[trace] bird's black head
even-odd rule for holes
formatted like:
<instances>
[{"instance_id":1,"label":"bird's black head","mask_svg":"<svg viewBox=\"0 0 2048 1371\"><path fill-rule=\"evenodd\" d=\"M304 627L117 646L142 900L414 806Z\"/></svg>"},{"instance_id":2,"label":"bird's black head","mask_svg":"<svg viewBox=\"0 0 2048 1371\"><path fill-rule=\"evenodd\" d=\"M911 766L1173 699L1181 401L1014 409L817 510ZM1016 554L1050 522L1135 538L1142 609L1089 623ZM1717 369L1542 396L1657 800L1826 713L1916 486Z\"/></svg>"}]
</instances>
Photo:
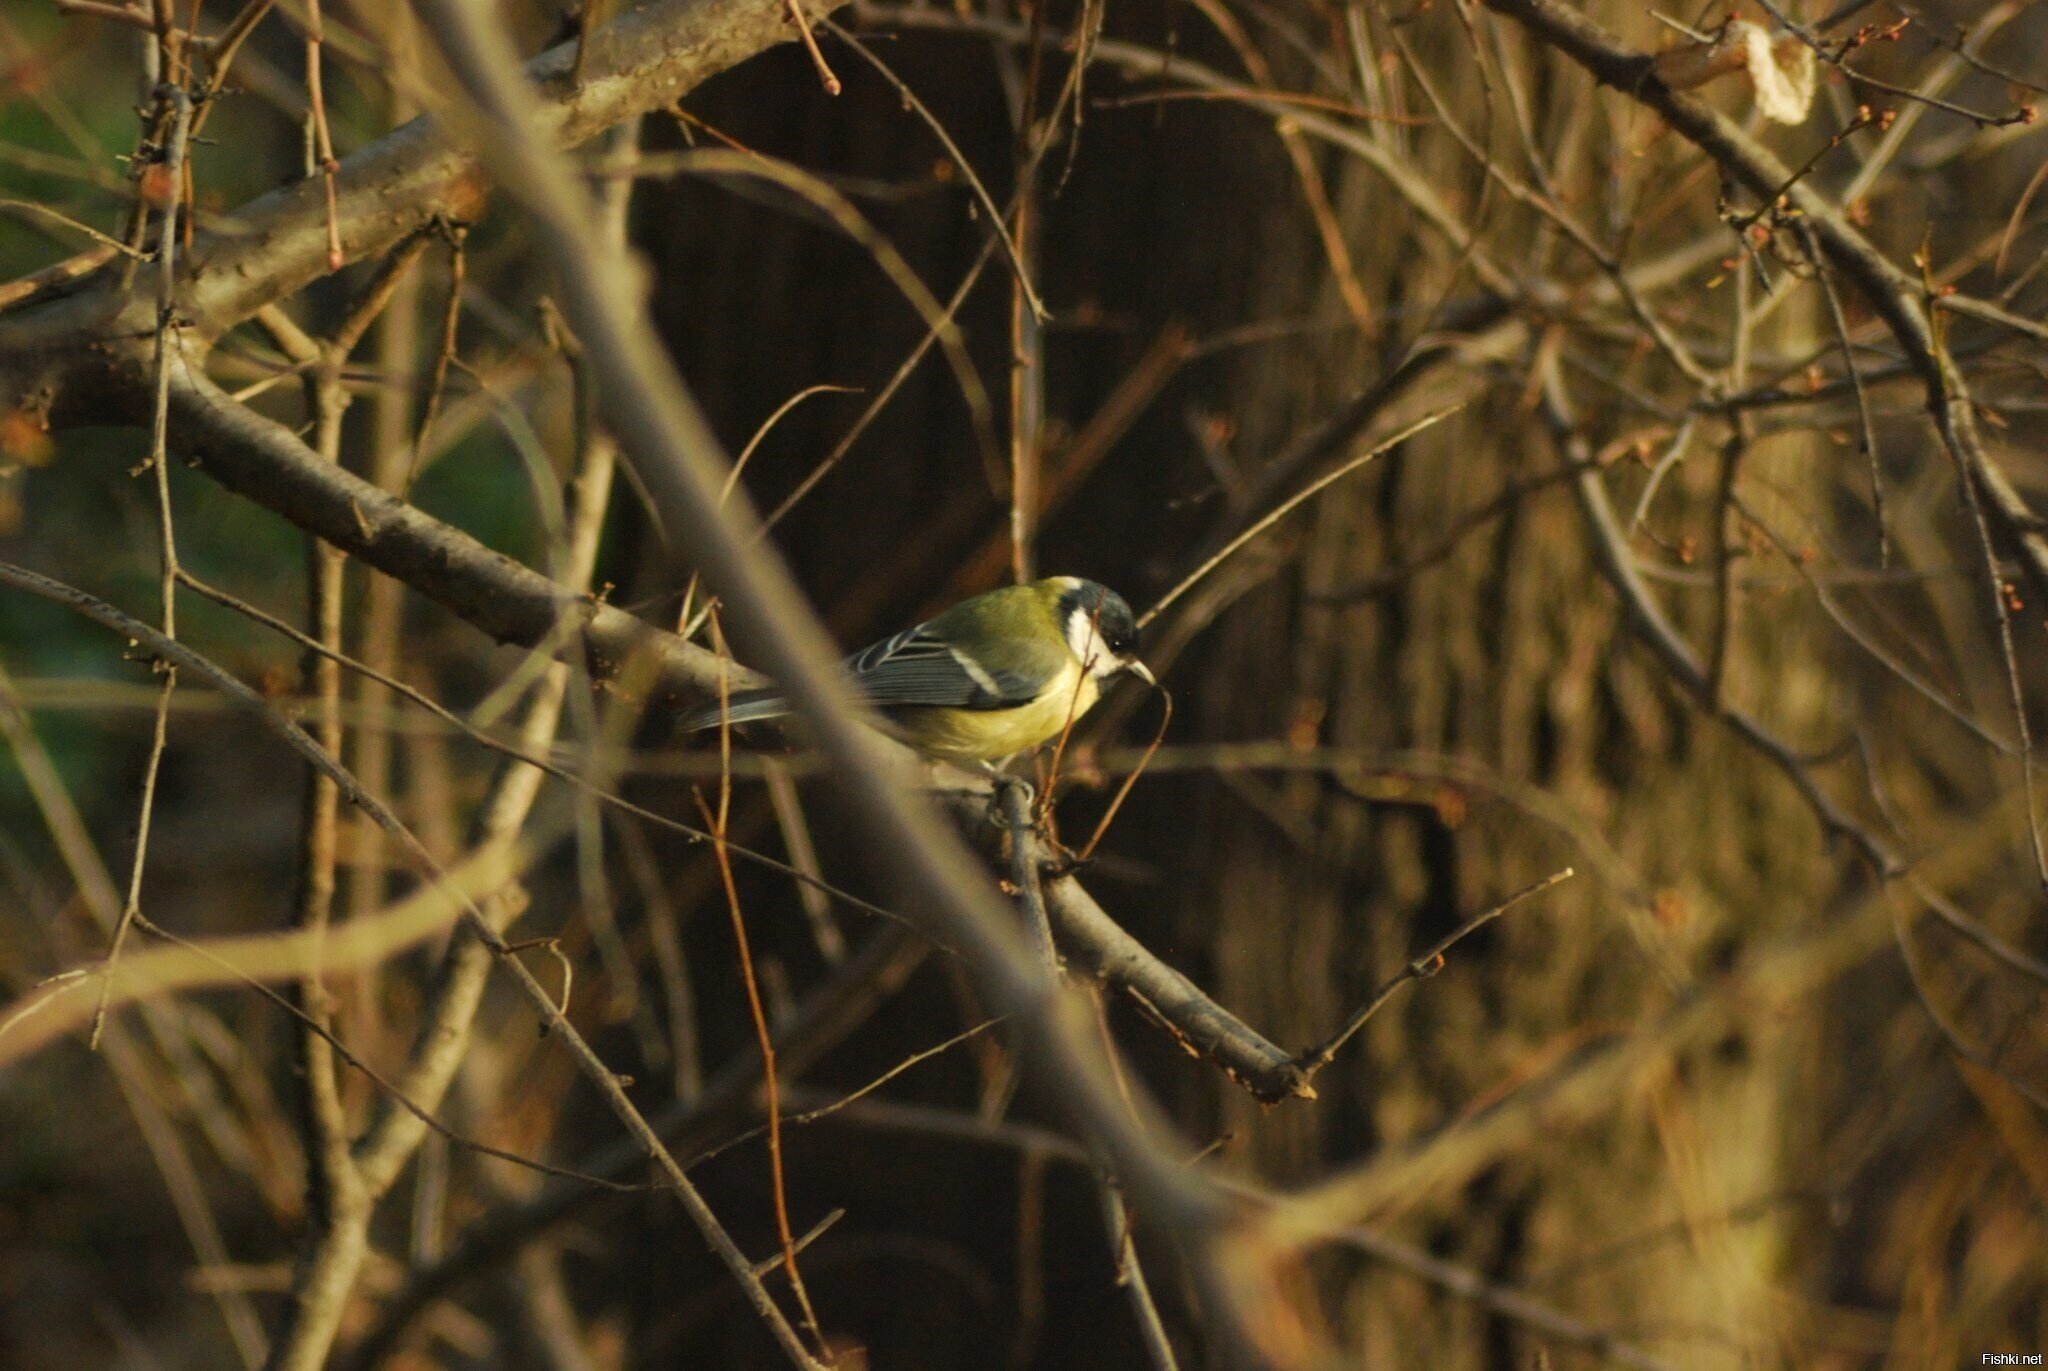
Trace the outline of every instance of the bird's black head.
<instances>
[{"instance_id":1,"label":"bird's black head","mask_svg":"<svg viewBox=\"0 0 2048 1371\"><path fill-rule=\"evenodd\" d=\"M1062 578L1060 605L1062 619L1074 626L1070 633L1070 640L1086 641L1089 628L1118 663L1125 666L1136 660L1140 639L1139 629L1128 603L1117 593L1098 583L1077 578Z\"/></svg>"}]
</instances>

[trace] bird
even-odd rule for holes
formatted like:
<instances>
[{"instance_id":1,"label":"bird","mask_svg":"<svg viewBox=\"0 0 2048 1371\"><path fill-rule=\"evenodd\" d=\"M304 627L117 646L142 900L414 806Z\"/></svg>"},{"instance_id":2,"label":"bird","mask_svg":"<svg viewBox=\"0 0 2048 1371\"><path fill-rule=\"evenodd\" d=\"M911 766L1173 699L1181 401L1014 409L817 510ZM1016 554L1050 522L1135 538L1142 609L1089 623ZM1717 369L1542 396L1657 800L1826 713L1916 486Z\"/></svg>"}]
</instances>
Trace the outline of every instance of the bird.
<instances>
[{"instance_id":1,"label":"bird","mask_svg":"<svg viewBox=\"0 0 2048 1371\"><path fill-rule=\"evenodd\" d=\"M1098 582L1070 576L1055 576L978 594L903 632L872 644L842 661L852 683L900 738L926 757L990 769L1057 736L1096 703L1106 682L1125 671L1156 688L1157 681L1137 655L1140 634L1129 604ZM682 718L676 727L685 732L787 716L794 707L772 687L740 692Z\"/></svg>"}]
</instances>

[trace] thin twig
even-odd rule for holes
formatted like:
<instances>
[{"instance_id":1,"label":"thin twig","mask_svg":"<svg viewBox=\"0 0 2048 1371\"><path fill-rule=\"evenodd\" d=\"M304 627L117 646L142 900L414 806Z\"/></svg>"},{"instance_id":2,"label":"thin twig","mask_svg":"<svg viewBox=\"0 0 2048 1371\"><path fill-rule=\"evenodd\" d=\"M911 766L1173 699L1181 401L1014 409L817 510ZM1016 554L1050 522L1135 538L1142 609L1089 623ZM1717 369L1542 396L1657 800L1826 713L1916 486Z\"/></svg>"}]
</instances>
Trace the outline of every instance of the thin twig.
<instances>
[{"instance_id":1,"label":"thin twig","mask_svg":"<svg viewBox=\"0 0 2048 1371\"><path fill-rule=\"evenodd\" d=\"M403 1288L382 1306L372 1329L337 1361L336 1371L368 1371L382 1365L415 1320L455 1287L499 1265L518 1249L606 1202L606 1194L582 1186L555 1184L532 1197L499 1208L471 1227L446 1255L412 1270ZM827 976L777 1031L778 1060L799 1072L859 1026L922 965L929 946L902 929L891 926ZM757 1112L759 1078L757 1053L732 1055L697 1094L670 1102L652 1121L674 1150L693 1159L711 1140ZM579 1169L616 1179L645 1168L644 1154L628 1140L613 1140L579 1163Z\"/></svg>"},{"instance_id":2,"label":"thin twig","mask_svg":"<svg viewBox=\"0 0 2048 1371\"><path fill-rule=\"evenodd\" d=\"M1113 1176L1097 1167L1095 1179L1117 1284L1125 1290L1154 1371L1178 1371L1178 1363L1134 1245L1134 1217ZM1131 1100L1129 1083L1110 1030L1103 996L1093 995L1094 1022L1105 1053L1111 1063L1128 1106Z\"/></svg>"},{"instance_id":3,"label":"thin twig","mask_svg":"<svg viewBox=\"0 0 2048 1371\"><path fill-rule=\"evenodd\" d=\"M540 1174L616 1193L643 1193L659 1186L648 1183L627 1183L566 1167L557 1166L476 1140L443 1122L350 1048L330 1029L278 991L226 958L220 957L202 941L189 940L142 918L137 925L150 935L217 965L225 974L223 983L238 984L255 993L298 1022L305 1031L322 1039L346 1064L360 1073L390 1101L414 1117L422 1126L456 1146ZM513 953L527 945L507 946Z\"/></svg>"},{"instance_id":4,"label":"thin twig","mask_svg":"<svg viewBox=\"0 0 2048 1371\"><path fill-rule=\"evenodd\" d=\"M164 155L165 180L173 189L163 206L157 257L157 311L154 364L156 381L149 456L144 460L155 478L160 544L160 612L164 635L176 639L176 590L179 571L168 472L168 415L173 356L183 362L174 307L176 280L180 196L175 190L182 182L193 106L183 90L173 85L160 86L157 98L171 109L170 133ZM112 937L100 1002L89 1039L97 1048L114 975L128 931L138 916L159 775L167 740L168 711L176 683L176 669L165 665L160 671L160 687L151 746L146 765L126 901Z\"/></svg>"},{"instance_id":5,"label":"thin twig","mask_svg":"<svg viewBox=\"0 0 2048 1371\"><path fill-rule=\"evenodd\" d=\"M1323 173L1309 150L1304 130L1282 107L1273 127L1287 154L1340 295L1358 330L1370 339L1377 331L1376 315L1359 277L1345 233L1337 218ZM1260 95L1280 88L1269 63L1223 0L1194 0L1195 7L1216 29L1244 64L1254 90ZM1043 46L1043 38L1034 33L1031 44L1035 50ZM1105 51L1104 45L1096 44L1096 51ZM1034 16L1044 12L1034 7Z\"/></svg>"},{"instance_id":6,"label":"thin twig","mask_svg":"<svg viewBox=\"0 0 2048 1371\"><path fill-rule=\"evenodd\" d=\"M1319 1073L1380 1008L1405 984L1435 976L1445 965L1445 954L1462 940L1518 904L1576 875L1574 868L1566 867L1515 892L1502 902L1466 920L1389 979L1323 1043L1301 1054L1296 1063L1310 1078Z\"/></svg>"},{"instance_id":7,"label":"thin twig","mask_svg":"<svg viewBox=\"0 0 2048 1371\"><path fill-rule=\"evenodd\" d=\"M367 1226L374 1199L351 1152L351 1128L334 1061L338 1049L323 972L324 948L334 901L339 844L339 790L333 780L315 770L308 777L301 812L300 867L292 922L312 935L314 949L306 975L296 983L296 1003L275 997L292 1008L297 1025L309 1216L308 1251L297 1268L285 1318L272 1349L270 1371L312 1371L323 1359L338 1329L367 1246ZM312 635L334 652L342 643L345 554L327 542L313 538L306 552L307 612ZM319 363L306 373L305 387L314 421L314 448L323 461L339 464L348 395L339 378L347 354L332 346L319 349ZM341 673L330 655L306 654L301 682L313 702L312 735L331 756L342 756Z\"/></svg>"},{"instance_id":8,"label":"thin twig","mask_svg":"<svg viewBox=\"0 0 2048 1371\"><path fill-rule=\"evenodd\" d=\"M1095 97L1089 103L1093 108L1106 109L1136 107L1166 103L1219 101L1256 102L1262 105L1292 106L1338 114L1368 122L1386 123L1406 127L1428 126L1431 120L1426 117L1377 113L1347 101L1308 93L1292 93L1275 90L1261 90L1255 94L1225 90L1197 90L1189 89L1148 92L1112 97Z\"/></svg>"},{"instance_id":9,"label":"thin twig","mask_svg":"<svg viewBox=\"0 0 2048 1371\"><path fill-rule=\"evenodd\" d=\"M89 1047L98 1048L119 961L128 933L140 918L140 889L146 862L160 764L166 746L169 705L175 686L175 673L166 669L160 674L155 724L146 765L137 821L136 844L132 859L126 899L109 948L99 1002L89 1037Z\"/></svg>"},{"instance_id":10,"label":"thin twig","mask_svg":"<svg viewBox=\"0 0 2048 1371\"><path fill-rule=\"evenodd\" d=\"M987 1019L934 1045L911 1054L887 1070L851 1092L784 1118L784 1125L807 1125L825 1118L856 1103L916 1066L976 1037L1000 1023L1001 1019ZM691 1155L687 1164L693 1169L732 1148L765 1134L769 1128L765 1123L744 1131L714 1146ZM797 1087L785 1087L785 1093Z\"/></svg>"},{"instance_id":11,"label":"thin twig","mask_svg":"<svg viewBox=\"0 0 2048 1371\"><path fill-rule=\"evenodd\" d=\"M1539 1336L1582 1349L1606 1361L1636 1371L1674 1371L1674 1367L1607 1328L1587 1322L1549 1302L1428 1253L1372 1228L1351 1225L1331 1233L1331 1239ZM945 1140L975 1146L1008 1148L1080 1168L1089 1166L1088 1153L1063 1134L1034 1124L989 1120L967 1112L893 1100L866 1100L838 1115L841 1125L891 1135ZM1237 1198L1259 1208L1276 1204L1274 1195L1252 1184L1227 1179L1221 1183ZM792 1096L817 1093L793 1086Z\"/></svg>"},{"instance_id":12,"label":"thin twig","mask_svg":"<svg viewBox=\"0 0 2048 1371\"><path fill-rule=\"evenodd\" d=\"M756 1263L754 1268L757 1275L764 1278L778 1270L793 1269L789 1264L790 1256L802 1253L846 1216L847 1210L842 1207L831 1210L807 1231L798 1237L792 1247Z\"/></svg>"},{"instance_id":13,"label":"thin twig","mask_svg":"<svg viewBox=\"0 0 2048 1371\"><path fill-rule=\"evenodd\" d=\"M335 177L340 165L335 155L323 93L322 68L322 48L325 38L320 0L306 0L305 72L318 174L322 177L326 204L327 269L331 272L339 271L346 263L340 231Z\"/></svg>"},{"instance_id":14,"label":"thin twig","mask_svg":"<svg viewBox=\"0 0 2048 1371\"><path fill-rule=\"evenodd\" d=\"M1462 409L1462 404L1436 410L1406 426L1375 446L1343 463L1312 482L1253 523L1192 571L1141 615L1138 619L1138 627L1144 627L1224 561L1316 494L1405 441Z\"/></svg>"},{"instance_id":15,"label":"thin twig","mask_svg":"<svg viewBox=\"0 0 2048 1371\"><path fill-rule=\"evenodd\" d=\"M719 806L715 812L699 791L694 796L709 831L724 893L748 1005L760 1053L767 1117L767 1145L774 1213L782 1260L806 1327L829 1362L830 1354L796 1262L797 1249L789 1217L781 1139L781 1114L773 1040L754 968L744 916L723 839L730 799L729 773L721 778ZM730 727L721 727L722 747L729 747Z\"/></svg>"},{"instance_id":16,"label":"thin twig","mask_svg":"<svg viewBox=\"0 0 2048 1371\"><path fill-rule=\"evenodd\" d=\"M842 85L819 48L801 0L783 0L788 15L797 28L802 42L819 76L823 88L828 95L837 97L842 91ZM828 25L830 19L823 19Z\"/></svg>"},{"instance_id":17,"label":"thin twig","mask_svg":"<svg viewBox=\"0 0 2048 1371\"><path fill-rule=\"evenodd\" d=\"M399 678L390 676L347 654L335 652L332 657L339 665L397 694L496 755L577 788L610 807L695 841L710 843L709 832L634 803L521 743L503 741ZM728 839L725 845L731 853L817 891L855 910L897 922L903 916L768 854ZM327 655L331 650L288 623L180 569L180 582L196 592L283 635L311 653Z\"/></svg>"},{"instance_id":18,"label":"thin twig","mask_svg":"<svg viewBox=\"0 0 2048 1371\"><path fill-rule=\"evenodd\" d=\"M797 1365L808 1369L819 1366L802 1348L752 1271L752 1266L625 1091L621 1079L602 1062L580 1032L558 1012L551 995L517 959L506 954L504 941L469 895L456 890L462 920L513 979L553 1035L570 1050L583 1074L597 1087L614 1114L665 1175L667 1183L770 1328L788 1336L785 1345ZM56 602L140 643L150 652L207 679L255 713L282 741L336 782L342 793L396 839L440 883L443 871L424 844L381 800L362 791L351 773L297 725L282 716L256 692L206 658L96 598L26 570L0 563L0 581Z\"/></svg>"},{"instance_id":19,"label":"thin twig","mask_svg":"<svg viewBox=\"0 0 2048 1371\"><path fill-rule=\"evenodd\" d=\"M156 22L149 11L136 5L107 3L103 0L54 0L55 6L60 12L104 19L134 27L153 34L156 30Z\"/></svg>"},{"instance_id":20,"label":"thin twig","mask_svg":"<svg viewBox=\"0 0 2048 1371\"><path fill-rule=\"evenodd\" d=\"M694 799L712 837L712 848L726 902L743 984L760 1054L767 1119L767 1142L774 1213L784 1269L806 1326L827 1364L833 1360L796 1261L797 1249L790 1222L781 1138L781 1112L773 1038L754 968L748 932L725 841L729 823L731 794L731 726L727 718L730 700L729 679L721 674L719 685L719 740L721 763L716 811L705 801L701 790L692 790ZM721 661L728 660L717 614L713 611L710 622L714 647Z\"/></svg>"},{"instance_id":21,"label":"thin twig","mask_svg":"<svg viewBox=\"0 0 2048 1371\"><path fill-rule=\"evenodd\" d=\"M419 473L425 451L444 395L448 371L456 356L466 268L465 245L467 226L445 222L440 229L449 249L449 283L441 321L438 347L425 402L406 471L397 492L402 498L408 495Z\"/></svg>"},{"instance_id":22,"label":"thin twig","mask_svg":"<svg viewBox=\"0 0 2048 1371\"><path fill-rule=\"evenodd\" d=\"M721 503L730 499L749 463L768 435L783 418L805 400L821 393L859 394L861 388L827 383L819 383L802 388L785 400L762 421L734 461L721 493ZM698 613L694 607L700 577L693 574L683 594L681 608L677 614L678 636L693 638L710 611Z\"/></svg>"},{"instance_id":23,"label":"thin twig","mask_svg":"<svg viewBox=\"0 0 2048 1371\"><path fill-rule=\"evenodd\" d=\"M2014 743L1993 733L1957 705L1949 695L1911 669L1845 612L1830 590L1824 577L1815 573L1801 552L1756 509L1737 495L1733 503L1738 513L1767 537L1812 592L1821 608L1846 636L1888 672L1972 736L2003 755L2017 757L2019 750Z\"/></svg>"},{"instance_id":24,"label":"thin twig","mask_svg":"<svg viewBox=\"0 0 2048 1371\"><path fill-rule=\"evenodd\" d=\"M46 219L88 237L101 246L138 260L146 260L148 255L105 233L50 206L31 201L0 197L0 209L30 217Z\"/></svg>"},{"instance_id":25,"label":"thin twig","mask_svg":"<svg viewBox=\"0 0 2048 1371\"><path fill-rule=\"evenodd\" d=\"M1716 497L1711 516L1714 533L1713 579L1716 608L1706 660L1706 701L1710 711L1719 712L1726 704L1728 675L1733 654L1738 605L1733 568L1744 551L1729 539L1727 526L1736 502L1740 469L1749 442L1746 417L1738 415L1723 444Z\"/></svg>"},{"instance_id":26,"label":"thin twig","mask_svg":"<svg viewBox=\"0 0 2048 1371\"><path fill-rule=\"evenodd\" d=\"M344 357L352 354L370 329L391 303L425 253L430 237L424 233L413 236L386 255L369 282L365 284L352 303L342 321L334 330L330 344L332 349Z\"/></svg>"},{"instance_id":27,"label":"thin twig","mask_svg":"<svg viewBox=\"0 0 2048 1371\"><path fill-rule=\"evenodd\" d=\"M1116 792L1087 842L1076 856L1076 863L1086 863L1092 856L1140 776L1164 741L1174 710L1172 694L1162 686L1154 687L1162 702L1161 719L1151 740Z\"/></svg>"},{"instance_id":28,"label":"thin twig","mask_svg":"<svg viewBox=\"0 0 2048 1371\"><path fill-rule=\"evenodd\" d=\"M773 757L763 757L763 781L790 864L814 879L822 879L822 868L804 809L789 768ZM842 962L847 952L846 939L834 917L831 902L816 885L801 881L797 886L797 896L820 954L828 964Z\"/></svg>"},{"instance_id":29,"label":"thin twig","mask_svg":"<svg viewBox=\"0 0 2048 1371\"><path fill-rule=\"evenodd\" d=\"M934 330L971 416L977 444L993 470L998 449L990 419L991 402L958 330L901 251L838 190L818 176L791 163L754 154L719 148L701 148L676 155L675 162L685 172L715 177L733 175L761 180L778 186L811 205L864 250L930 328Z\"/></svg>"},{"instance_id":30,"label":"thin twig","mask_svg":"<svg viewBox=\"0 0 2048 1371\"><path fill-rule=\"evenodd\" d=\"M980 278L998 243L993 231L936 318L928 324L918 344L905 357L858 418L821 461L760 521L763 538L834 469L901 387L932 346L940 342L946 329L953 328L958 312Z\"/></svg>"},{"instance_id":31,"label":"thin twig","mask_svg":"<svg viewBox=\"0 0 2048 1371\"><path fill-rule=\"evenodd\" d=\"M987 216L991 232L1003 250L1034 316L1042 322L1050 316L1031 280L1022 251L1006 225L1010 215L994 201L984 183L949 132L912 89L869 45L826 15L820 19L820 25L851 48L866 61L895 89L904 102L933 133Z\"/></svg>"}]
</instances>

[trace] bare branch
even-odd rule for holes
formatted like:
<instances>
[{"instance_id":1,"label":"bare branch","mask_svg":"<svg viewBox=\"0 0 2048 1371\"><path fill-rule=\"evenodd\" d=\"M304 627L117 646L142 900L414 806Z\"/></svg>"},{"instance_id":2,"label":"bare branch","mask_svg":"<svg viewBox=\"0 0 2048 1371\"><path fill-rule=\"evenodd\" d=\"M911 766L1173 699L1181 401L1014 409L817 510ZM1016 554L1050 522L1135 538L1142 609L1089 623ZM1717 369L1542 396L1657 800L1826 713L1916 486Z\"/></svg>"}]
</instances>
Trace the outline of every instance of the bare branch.
<instances>
[{"instance_id":1,"label":"bare branch","mask_svg":"<svg viewBox=\"0 0 2048 1371\"><path fill-rule=\"evenodd\" d=\"M1053 881L1046 888L1047 907L1067 954L1095 977L1131 995L1192 1052L1217 1064L1263 1101L1272 1102L1291 1097L1314 1098L1315 1092L1290 1053L1258 1035L1192 983L1148 951L1116 923L1070 875Z\"/></svg>"},{"instance_id":2,"label":"bare branch","mask_svg":"<svg viewBox=\"0 0 2048 1371\"><path fill-rule=\"evenodd\" d=\"M1434 976L1444 967L1446 953L1459 942L1521 902L1577 874L1569 866L1519 890L1501 902L1466 920L1419 956L1407 963L1322 1044L1301 1054L1300 1066L1310 1078L1333 1060L1336 1054L1403 985Z\"/></svg>"},{"instance_id":3,"label":"bare branch","mask_svg":"<svg viewBox=\"0 0 2048 1371\"><path fill-rule=\"evenodd\" d=\"M1598 81L1651 108L1740 183L1771 204L1781 198L1808 223L1830 260L1852 281L1886 323L1923 382L1928 411L1962 469L1983 493L2001 534L2018 548L2039 595L2048 598L2048 525L2029 508L2001 467L1990 459L1979 439L1968 390L1930 324L1920 283L1882 254L1848 219L1844 212L1805 182L1796 180L1774 155L1724 117L1698 101L1670 89L1655 75L1653 58L1627 48L1562 0L1485 0L1489 7L1518 21L1590 72ZM1945 301L1947 308L1962 308L1960 296Z\"/></svg>"},{"instance_id":4,"label":"bare branch","mask_svg":"<svg viewBox=\"0 0 2048 1371\"><path fill-rule=\"evenodd\" d=\"M456 900L464 923L495 955L497 964L509 971L550 1032L557 1035L642 1149L642 1156L658 1164L683 1207L749 1297L750 1303L779 1337L794 1364L809 1371L819 1366L798 1344L787 1323L752 1272L753 1268L628 1096L619 1077L603 1064L584 1038L563 1015L545 989L508 950L468 892L448 886L438 870L436 884ZM299 726L277 713L254 691L208 659L95 598L22 569L0 564L0 580L63 605L147 647L151 655L196 673L251 708L272 732L335 784L337 790L400 841L432 871L435 865L419 840L379 798L365 793L348 770ZM334 1261L337 1272L344 1270L346 1253Z\"/></svg>"},{"instance_id":5,"label":"bare branch","mask_svg":"<svg viewBox=\"0 0 2048 1371\"><path fill-rule=\"evenodd\" d=\"M578 86L571 78L577 44L564 42L526 64L526 78L537 90L535 134L565 145L579 143L638 114L662 108L707 77L793 37L775 0L663 0L622 15L606 28L601 55ZM317 180L290 185L220 217L192 243L190 278L178 298L178 312L209 338L330 271L327 195ZM487 189L477 158L452 144L437 121L423 116L339 162L334 172L335 230L350 259L375 257L438 220L465 220L477 214ZM111 281L103 275L98 288L72 293L62 311L65 324L104 310ZM44 325L10 319L0 326L0 360L23 336L21 329L43 334Z\"/></svg>"},{"instance_id":6,"label":"bare branch","mask_svg":"<svg viewBox=\"0 0 2048 1371\"><path fill-rule=\"evenodd\" d=\"M566 594L553 582L340 468L323 462L288 429L234 401L197 372L172 377L172 440L206 475L424 594L499 641L556 652L581 651L598 675L613 675L637 653L651 658L661 701L675 705L701 700L715 691L719 663L712 655L611 606ZM734 671L735 687L755 683L750 674Z\"/></svg>"},{"instance_id":7,"label":"bare branch","mask_svg":"<svg viewBox=\"0 0 2048 1371\"><path fill-rule=\"evenodd\" d=\"M483 119L477 135L492 166L526 207L563 286L564 306L614 410L613 428L651 489L665 526L690 547L739 626L744 625L830 759L852 817L876 848L891 855L890 876L905 900L974 970L995 1011L1013 1016L1032 1056L1056 1085L1055 1094L1152 1219L1190 1245L1225 1345L1248 1357L1265 1318L1281 1298L1248 1252L1226 1260L1226 1217L1212 1190L1176 1163L1157 1122L1134 1120L1090 1037L960 842L907 786L901 764L859 720L836 665L836 654L785 567L753 537L759 521L745 500L720 506L726 458L638 305L629 271L618 254L592 249L581 229L591 216L586 195L533 133L532 97L511 65L503 32L454 0L419 0L418 6Z\"/></svg>"}]
</instances>

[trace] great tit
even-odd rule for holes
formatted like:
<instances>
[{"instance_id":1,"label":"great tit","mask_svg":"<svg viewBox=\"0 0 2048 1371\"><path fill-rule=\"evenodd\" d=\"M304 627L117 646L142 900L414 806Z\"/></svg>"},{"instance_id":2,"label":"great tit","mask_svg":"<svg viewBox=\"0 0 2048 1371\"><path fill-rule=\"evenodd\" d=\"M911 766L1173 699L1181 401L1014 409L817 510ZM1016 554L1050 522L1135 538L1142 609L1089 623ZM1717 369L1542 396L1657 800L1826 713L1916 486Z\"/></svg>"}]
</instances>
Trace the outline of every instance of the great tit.
<instances>
[{"instance_id":1,"label":"great tit","mask_svg":"<svg viewBox=\"0 0 2048 1371\"><path fill-rule=\"evenodd\" d=\"M1074 577L1053 577L977 595L914 627L853 654L843 662L856 688L882 713L897 735L926 756L962 763L990 764L1033 748L1055 736L1093 707L1105 680L1127 670L1151 686L1157 683L1137 656L1138 628L1127 601L1098 583ZM723 710L715 704L685 717L677 726L684 731L786 716L792 705L771 688L733 693Z\"/></svg>"}]
</instances>

